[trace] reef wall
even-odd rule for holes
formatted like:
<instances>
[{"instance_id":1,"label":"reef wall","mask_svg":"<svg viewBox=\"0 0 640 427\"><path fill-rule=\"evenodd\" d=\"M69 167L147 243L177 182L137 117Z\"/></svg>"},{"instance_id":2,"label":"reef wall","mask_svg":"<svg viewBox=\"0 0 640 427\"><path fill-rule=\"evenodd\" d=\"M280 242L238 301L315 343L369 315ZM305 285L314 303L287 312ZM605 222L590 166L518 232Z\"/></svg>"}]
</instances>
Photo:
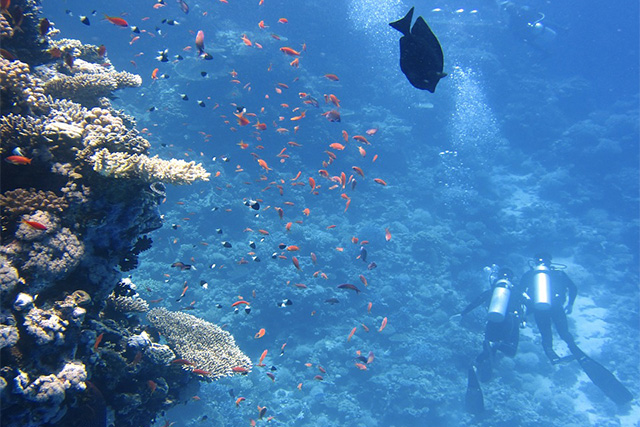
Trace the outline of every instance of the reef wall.
<instances>
[{"instance_id":1,"label":"reef wall","mask_svg":"<svg viewBox=\"0 0 640 427\"><path fill-rule=\"evenodd\" d=\"M147 155L151 144L137 131L135 119L113 108L108 98L117 89L141 86L141 77L114 69L102 46L86 45L77 40L57 39L55 24L38 16L37 1L13 1L0 17L0 77L1 205L0 288L1 424L5 426L88 425L149 426L159 412L180 402L180 390L197 387L199 380L219 377L216 364L200 367L193 363L174 363L189 338L183 337L177 349L161 343L155 327L142 323L149 305L137 293L134 284L120 274L137 267L139 253L151 247L149 233L163 225L158 206L164 198L164 184L188 184L209 179L209 173L198 163ZM229 363L250 369L250 363L230 338L209 325L201 333L213 332L214 352L227 351L234 356ZM180 319L179 325L202 321L158 311L152 318L166 329L162 333L170 336L172 325L160 319ZM222 373L233 372L228 365Z\"/></svg>"}]
</instances>

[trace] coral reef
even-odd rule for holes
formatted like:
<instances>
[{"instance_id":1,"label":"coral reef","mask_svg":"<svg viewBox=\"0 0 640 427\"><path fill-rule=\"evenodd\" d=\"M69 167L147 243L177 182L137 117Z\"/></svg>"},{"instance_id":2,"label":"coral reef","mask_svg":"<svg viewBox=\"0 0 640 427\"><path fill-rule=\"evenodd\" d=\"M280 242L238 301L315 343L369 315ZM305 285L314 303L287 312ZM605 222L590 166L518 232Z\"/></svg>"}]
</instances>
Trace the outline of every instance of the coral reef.
<instances>
[{"instance_id":1,"label":"coral reef","mask_svg":"<svg viewBox=\"0 0 640 427\"><path fill-rule=\"evenodd\" d=\"M206 372L201 374L213 379L234 375L233 367L241 367L247 370L251 369L251 361L236 345L233 336L216 325L185 313L169 311L163 308L157 308L148 312L147 317L156 329L164 336L172 350L180 357L193 363L193 370Z\"/></svg>"},{"instance_id":2,"label":"coral reef","mask_svg":"<svg viewBox=\"0 0 640 427\"><path fill-rule=\"evenodd\" d=\"M4 48L0 60L0 153L4 159L1 173L0 318L0 356L4 368L0 371L1 425L12 426L81 425L106 425L108 420L118 426L149 426L159 412L178 403L181 389L202 379L170 363L176 356L169 346L153 342L144 330L139 314L148 310L148 303L138 295L130 279L120 280L119 265L122 271L136 268L139 253L150 248L153 241L146 234L163 226L158 208L165 191L163 183L186 184L208 179L209 174L197 163L149 156L150 144L136 128L135 119L113 108L108 100L116 90L141 86L140 76L115 70L104 54L104 48L68 39L52 40L60 32L53 26L42 32L37 1L14 0L0 16L0 36ZM19 30L14 29L18 16L22 16Z\"/></svg>"}]
</instances>

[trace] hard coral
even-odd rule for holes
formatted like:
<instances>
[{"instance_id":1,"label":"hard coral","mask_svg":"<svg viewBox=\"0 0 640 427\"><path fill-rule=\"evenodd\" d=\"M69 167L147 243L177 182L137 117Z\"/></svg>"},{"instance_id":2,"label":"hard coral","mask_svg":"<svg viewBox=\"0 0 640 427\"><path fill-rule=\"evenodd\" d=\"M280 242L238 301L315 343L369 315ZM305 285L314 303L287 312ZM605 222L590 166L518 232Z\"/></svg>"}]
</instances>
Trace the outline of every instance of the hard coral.
<instances>
[{"instance_id":1,"label":"hard coral","mask_svg":"<svg viewBox=\"0 0 640 427\"><path fill-rule=\"evenodd\" d=\"M191 183L197 180L208 181L210 174L198 163L175 159L167 160L161 159L157 156L149 157L145 155L130 155L118 152L112 153L106 149L102 149L89 158L94 170L102 175L120 179L125 178L137 178L149 183L156 181L178 185Z\"/></svg>"},{"instance_id":2,"label":"hard coral","mask_svg":"<svg viewBox=\"0 0 640 427\"><path fill-rule=\"evenodd\" d=\"M48 101L40 81L31 75L29 65L18 60L10 61L0 57L0 89L2 92L3 101L8 100L12 102L14 112L46 112L48 109Z\"/></svg>"},{"instance_id":3,"label":"hard coral","mask_svg":"<svg viewBox=\"0 0 640 427\"><path fill-rule=\"evenodd\" d=\"M166 339L170 347L179 357L194 363L194 368L207 372L206 376L213 379L234 375L233 367L240 367L250 370L252 366L250 360L235 343L233 336L216 325L182 312L173 312L163 308L155 308L148 312L147 317L150 322Z\"/></svg>"},{"instance_id":4,"label":"hard coral","mask_svg":"<svg viewBox=\"0 0 640 427\"><path fill-rule=\"evenodd\" d=\"M125 72L107 71L101 66L76 59L74 65L74 74L70 76L60 75L44 83L45 93L55 98L69 99L89 108L99 104L99 98L109 96L117 89L140 86L142 80L140 76Z\"/></svg>"}]
</instances>

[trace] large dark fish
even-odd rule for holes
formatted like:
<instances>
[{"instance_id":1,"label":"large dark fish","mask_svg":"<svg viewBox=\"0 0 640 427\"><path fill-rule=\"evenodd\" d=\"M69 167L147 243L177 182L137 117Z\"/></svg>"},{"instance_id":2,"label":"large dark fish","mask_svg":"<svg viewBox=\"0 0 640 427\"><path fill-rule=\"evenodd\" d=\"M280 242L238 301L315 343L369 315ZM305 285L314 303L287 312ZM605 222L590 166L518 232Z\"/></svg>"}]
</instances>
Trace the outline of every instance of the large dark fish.
<instances>
[{"instance_id":1,"label":"large dark fish","mask_svg":"<svg viewBox=\"0 0 640 427\"><path fill-rule=\"evenodd\" d=\"M440 79L448 75L443 70L443 52L438 40L422 17L418 17L411 29L411 22L414 9L413 6L405 17L397 21L391 22L389 25L401 32L403 36L400 40L400 63L401 69L409 81L414 87L434 93L436 86Z\"/></svg>"}]
</instances>

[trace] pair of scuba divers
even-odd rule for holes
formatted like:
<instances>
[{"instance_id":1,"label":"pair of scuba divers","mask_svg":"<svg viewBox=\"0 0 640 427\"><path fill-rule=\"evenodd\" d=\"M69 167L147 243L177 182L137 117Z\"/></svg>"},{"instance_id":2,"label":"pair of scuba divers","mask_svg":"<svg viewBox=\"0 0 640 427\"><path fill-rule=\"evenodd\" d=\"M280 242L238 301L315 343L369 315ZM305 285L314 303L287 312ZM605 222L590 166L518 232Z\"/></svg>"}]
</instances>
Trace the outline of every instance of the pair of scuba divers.
<instances>
[{"instance_id":1,"label":"pair of scuba divers","mask_svg":"<svg viewBox=\"0 0 640 427\"><path fill-rule=\"evenodd\" d=\"M587 375L611 400L620 405L628 403L633 397L611 372L590 358L578 347L569 331L566 314L570 314L577 294L577 287L561 268L566 267L559 264L551 264L551 255L544 253L536 255L530 265L531 269L523 275L519 285L513 284L513 272L507 268L487 267L491 288L480 295L459 314L463 316L482 304L489 303L488 318L482 352L477 357L468 371L468 385L465 400L466 409L470 414L479 415L484 411L484 400L479 381L488 381L492 374L492 362L498 350L510 357L515 357L519 339L519 328L524 325L527 312L533 312L541 336L543 349L552 364L577 360ZM571 354L560 358L553 349L551 324L554 324L559 336L566 342Z\"/></svg>"}]
</instances>

